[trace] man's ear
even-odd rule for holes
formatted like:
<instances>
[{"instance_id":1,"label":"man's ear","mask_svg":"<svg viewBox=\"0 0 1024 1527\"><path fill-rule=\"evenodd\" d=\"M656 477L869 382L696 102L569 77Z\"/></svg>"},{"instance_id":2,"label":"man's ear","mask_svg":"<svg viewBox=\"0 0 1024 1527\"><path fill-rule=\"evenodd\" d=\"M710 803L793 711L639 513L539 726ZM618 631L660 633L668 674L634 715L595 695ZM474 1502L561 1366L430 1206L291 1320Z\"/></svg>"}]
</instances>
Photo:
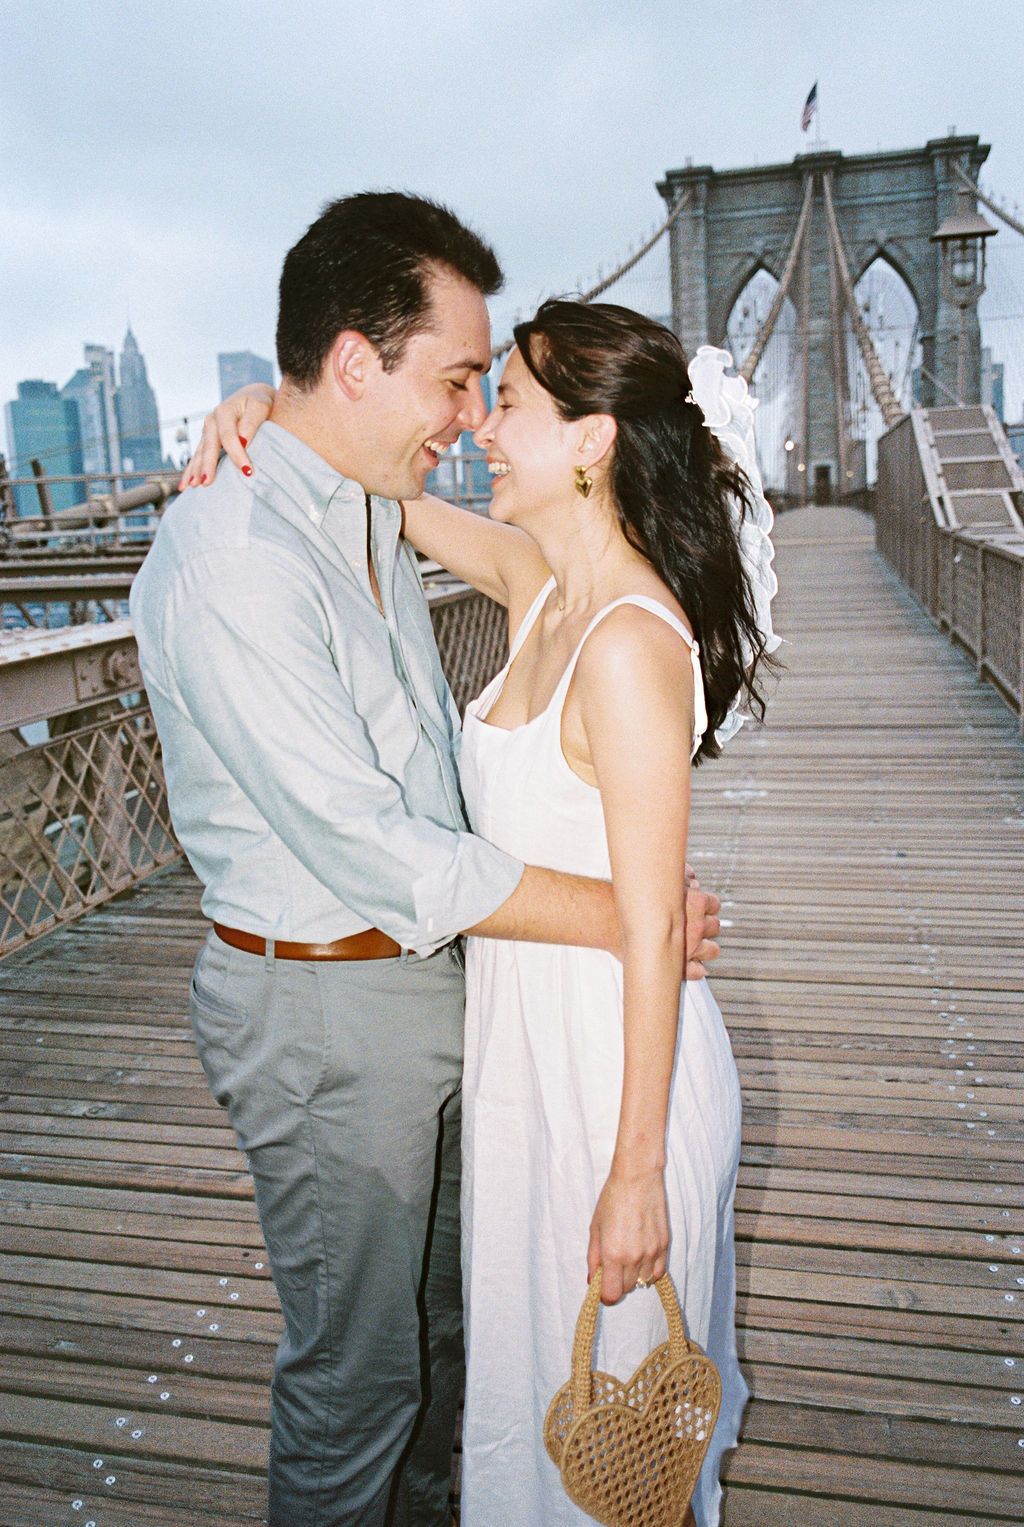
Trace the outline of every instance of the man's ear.
<instances>
[{"instance_id":1,"label":"man's ear","mask_svg":"<svg viewBox=\"0 0 1024 1527\"><path fill-rule=\"evenodd\" d=\"M348 398L354 401L361 397L366 385L369 367L377 360L376 351L364 335L357 331L349 330L340 332L331 348L328 362L332 380Z\"/></svg>"}]
</instances>

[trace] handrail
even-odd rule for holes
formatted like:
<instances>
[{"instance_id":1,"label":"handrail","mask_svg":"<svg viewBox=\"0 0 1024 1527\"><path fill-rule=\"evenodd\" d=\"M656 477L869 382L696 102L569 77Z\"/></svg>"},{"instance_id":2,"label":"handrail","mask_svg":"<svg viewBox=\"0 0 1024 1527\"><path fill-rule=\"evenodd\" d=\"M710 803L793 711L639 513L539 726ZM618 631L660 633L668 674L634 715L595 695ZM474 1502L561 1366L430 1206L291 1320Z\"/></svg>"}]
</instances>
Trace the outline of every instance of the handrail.
<instances>
[{"instance_id":1,"label":"handrail","mask_svg":"<svg viewBox=\"0 0 1024 1527\"><path fill-rule=\"evenodd\" d=\"M927 441L927 415L915 409L878 441L878 483L874 499L877 547L906 587L941 629L974 660L979 676L991 684L1017 715L1024 736L1024 531L1012 525L961 529L949 524L943 485L936 476Z\"/></svg>"}]
</instances>

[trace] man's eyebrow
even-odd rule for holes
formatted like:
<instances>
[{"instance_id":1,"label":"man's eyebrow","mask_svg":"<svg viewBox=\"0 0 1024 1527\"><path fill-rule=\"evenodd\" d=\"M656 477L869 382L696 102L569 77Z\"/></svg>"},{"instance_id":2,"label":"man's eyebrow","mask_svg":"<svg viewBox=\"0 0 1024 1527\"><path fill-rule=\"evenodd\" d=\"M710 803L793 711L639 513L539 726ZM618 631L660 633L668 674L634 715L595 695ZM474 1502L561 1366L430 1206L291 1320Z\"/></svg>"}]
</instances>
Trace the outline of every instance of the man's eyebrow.
<instances>
[{"instance_id":1,"label":"man's eyebrow","mask_svg":"<svg viewBox=\"0 0 1024 1527\"><path fill-rule=\"evenodd\" d=\"M451 363L442 369L446 372L468 371L480 374L485 374L489 368L489 363L484 363L474 359L466 359L461 361Z\"/></svg>"}]
</instances>

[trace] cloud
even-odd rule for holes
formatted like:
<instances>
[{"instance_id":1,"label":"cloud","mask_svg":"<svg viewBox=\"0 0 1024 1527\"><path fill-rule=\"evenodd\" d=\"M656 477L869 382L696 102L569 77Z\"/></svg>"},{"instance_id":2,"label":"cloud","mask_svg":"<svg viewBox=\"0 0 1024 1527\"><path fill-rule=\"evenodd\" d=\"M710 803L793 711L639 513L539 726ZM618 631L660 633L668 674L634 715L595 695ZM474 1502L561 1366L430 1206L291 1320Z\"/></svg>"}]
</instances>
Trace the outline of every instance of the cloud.
<instances>
[{"instance_id":1,"label":"cloud","mask_svg":"<svg viewBox=\"0 0 1024 1527\"><path fill-rule=\"evenodd\" d=\"M1024 133L1015 104L1021 52L1003 7L981 0L967 11L948 0L933 0L925 27L913 0L863 0L854 26L836 26L834 7L789 0L768 6L710 7L687 0L480 0L472 8L451 0L197 0L140 6L120 0L39 0L5 13L5 81L0 113L5 169L0 208L5 234L0 256L0 403L13 396L17 379L39 375L63 382L79 364L84 340L119 346L129 309L165 418L201 410L216 399L215 355L221 347L271 352L280 258L328 197L368 186L399 186L445 198L493 241L509 274L508 292L494 307L498 326L552 289L567 289L612 266L664 211L654 183L688 157L717 167L788 159L807 147L798 116L810 84L818 78L823 134L846 152L922 144L954 123L994 141L991 178L1011 199L1023 200Z\"/></svg>"}]
</instances>

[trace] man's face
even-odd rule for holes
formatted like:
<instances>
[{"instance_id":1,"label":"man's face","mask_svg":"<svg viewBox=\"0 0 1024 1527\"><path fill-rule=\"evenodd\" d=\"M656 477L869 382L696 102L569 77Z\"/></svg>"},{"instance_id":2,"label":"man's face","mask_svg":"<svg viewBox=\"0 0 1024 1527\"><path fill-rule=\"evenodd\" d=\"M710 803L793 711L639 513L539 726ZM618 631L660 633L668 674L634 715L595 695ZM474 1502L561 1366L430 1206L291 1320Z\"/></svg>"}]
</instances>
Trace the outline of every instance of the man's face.
<instances>
[{"instance_id":1,"label":"man's face","mask_svg":"<svg viewBox=\"0 0 1024 1527\"><path fill-rule=\"evenodd\" d=\"M422 494L428 473L437 465L440 454L466 430L476 430L486 415L480 380L490 366L490 329L484 298L475 287L454 273L441 270L427 281L432 316L430 329L409 338L400 363L389 373L375 360L368 377L364 397L365 442L370 467L359 479L367 490L389 498L415 498Z\"/></svg>"}]
</instances>

